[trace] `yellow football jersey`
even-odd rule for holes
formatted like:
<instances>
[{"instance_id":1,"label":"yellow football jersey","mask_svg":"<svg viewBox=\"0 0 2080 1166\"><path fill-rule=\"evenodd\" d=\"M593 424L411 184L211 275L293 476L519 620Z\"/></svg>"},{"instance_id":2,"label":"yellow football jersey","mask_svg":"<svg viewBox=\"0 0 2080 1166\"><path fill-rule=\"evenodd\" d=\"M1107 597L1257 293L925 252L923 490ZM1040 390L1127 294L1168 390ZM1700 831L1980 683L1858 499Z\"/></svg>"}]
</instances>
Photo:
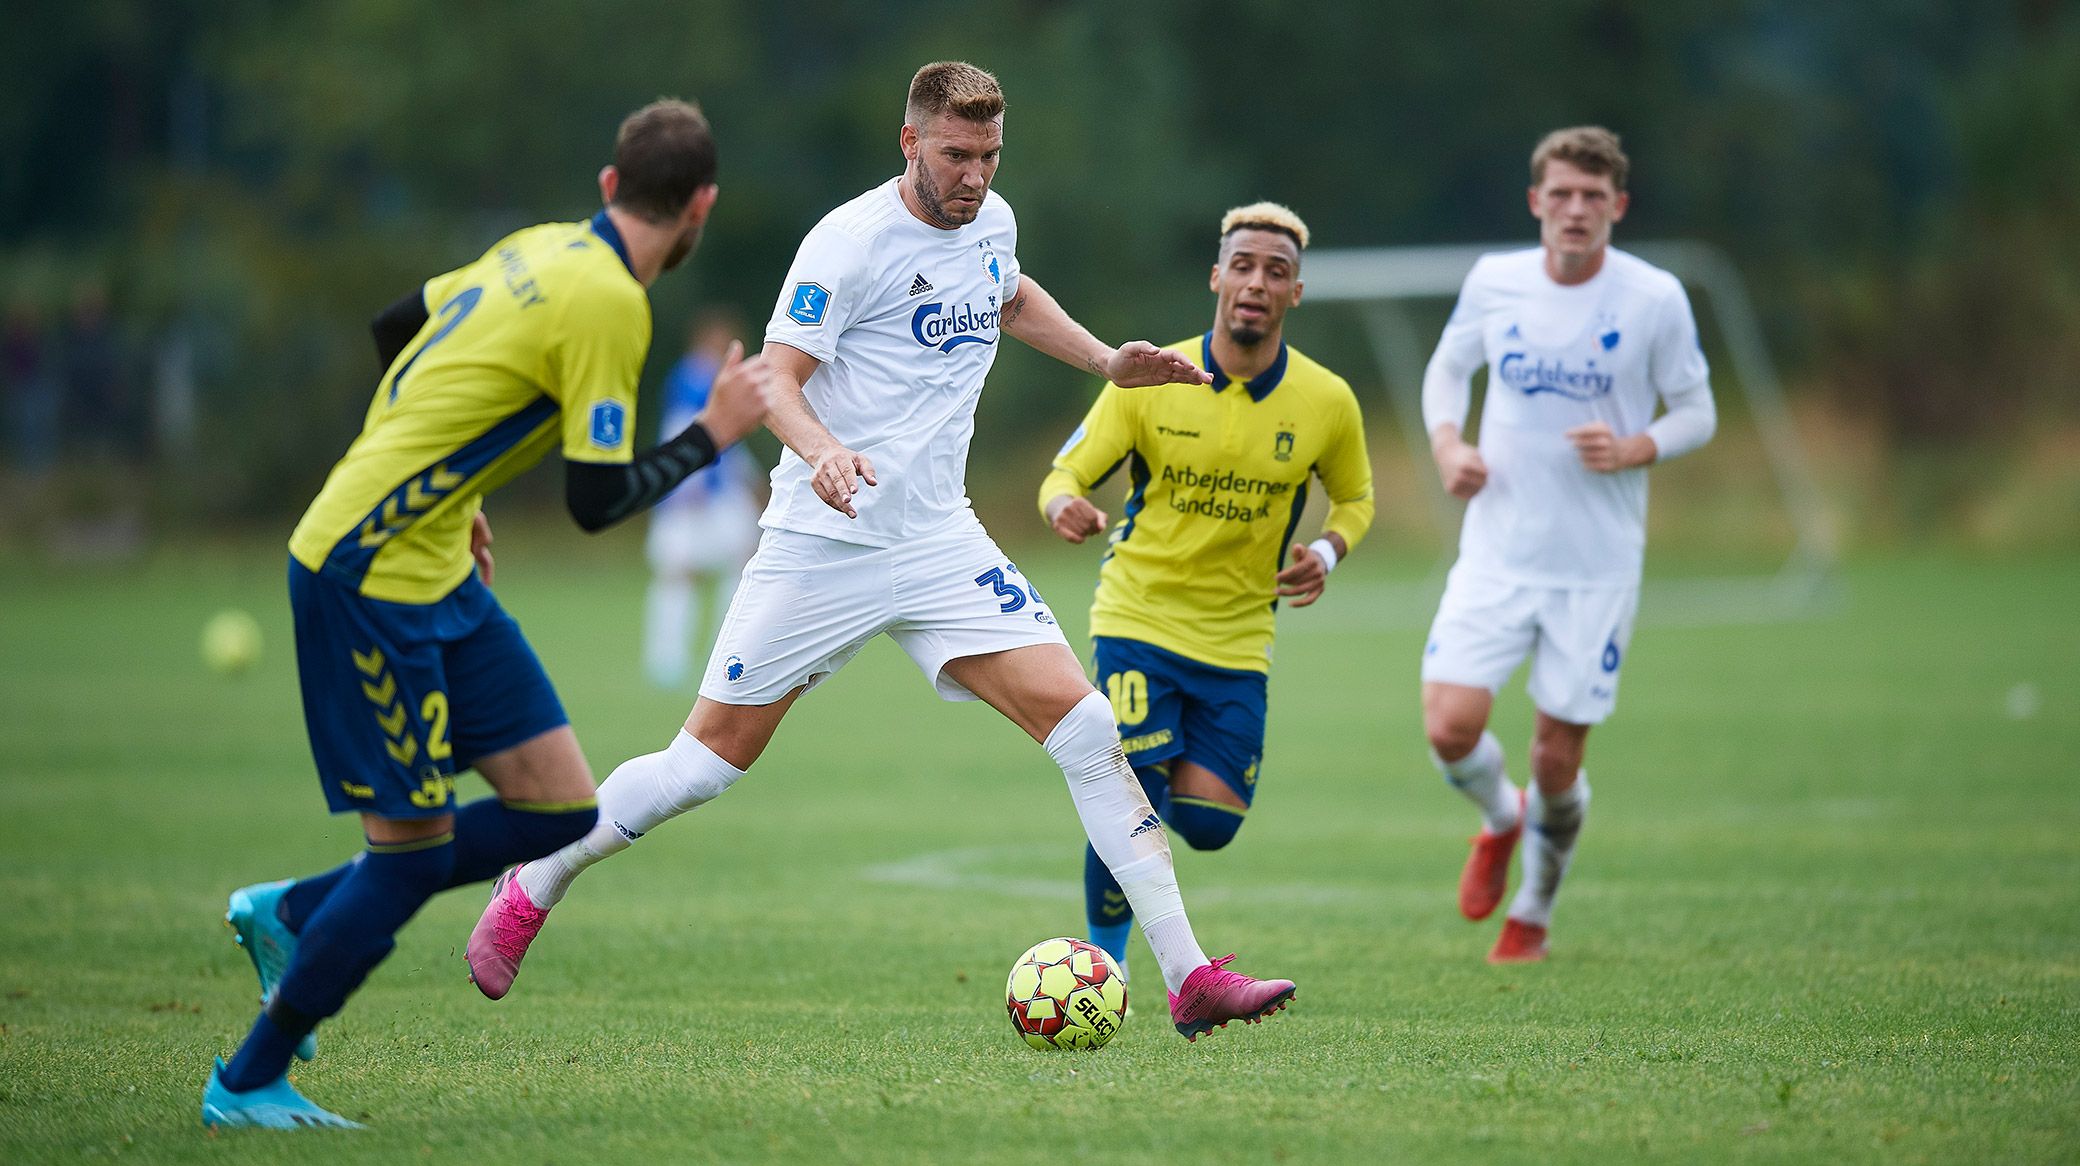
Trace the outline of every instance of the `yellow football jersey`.
<instances>
[{"instance_id":1,"label":"yellow football jersey","mask_svg":"<svg viewBox=\"0 0 2080 1166\"><path fill-rule=\"evenodd\" d=\"M599 463L630 462L636 392L652 334L647 292L631 272L620 235L603 211L590 222L544 224L516 232L467 266L427 281L422 292L430 318L382 376L358 437L335 467L290 539L290 552L303 565L375 599L416 604L435 603L470 572L469 528L485 494L534 464L560 440L565 459Z\"/></svg>"},{"instance_id":2,"label":"yellow football jersey","mask_svg":"<svg viewBox=\"0 0 2080 1166\"><path fill-rule=\"evenodd\" d=\"M1371 472L1358 401L1346 381L1287 345L1267 370L1248 382L1236 382L1216 366L1210 334L1172 346L1198 355L1213 383L1124 389L1109 383L1057 457L1040 490L1040 507L1061 494L1084 495L1125 464L1129 493L1110 534L1091 613L1091 634L1144 641L1215 667L1268 671L1274 630L1276 583L1305 504L1310 476L1319 478L1332 503L1325 525L1354 549L1369 528L1374 512Z\"/></svg>"}]
</instances>

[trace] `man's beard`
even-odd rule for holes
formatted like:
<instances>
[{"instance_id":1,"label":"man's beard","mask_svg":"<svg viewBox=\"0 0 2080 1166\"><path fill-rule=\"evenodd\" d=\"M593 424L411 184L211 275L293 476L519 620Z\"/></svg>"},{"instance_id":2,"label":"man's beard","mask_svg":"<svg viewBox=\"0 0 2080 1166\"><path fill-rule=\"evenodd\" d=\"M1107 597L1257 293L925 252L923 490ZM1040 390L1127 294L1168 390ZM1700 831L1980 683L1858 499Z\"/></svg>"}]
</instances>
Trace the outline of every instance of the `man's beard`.
<instances>
[{"instance_id":1,"label":"man's beard","mask_svg":"<svg viewBox=\"0 0 2080 1166\"><path fill-rule=\"evenodd\" d=\"M935 226L950 229L965 225L965 221L955 219L944 205L943 192L938 188L927 167L920 161L918 165L913 190L925 215Z\"/></svg>"},{"instance_id":2,"label":"man's beard","mask_svg":"<svg viewBox=\"0 0 2080 1166\"><path fill-rule=\"evenodd\" d=\"M1253 326L1243 325L1230 325L1227 330L1229 339L1239 347L1252 348L1262 342L1269 333Z\"/></svg>"},{"instance_id":3,"label":"man's beard","mask_svg":"<svg viewBox=\"0 0 2080 1166\"><path fill-rule=\"evenodd\" d=\"M685 233L674 245L671 251L667 253L663 263L663 270L673 270L693 252L700 239L701 229L697 227Z\"/></svg>"}]
</instances>

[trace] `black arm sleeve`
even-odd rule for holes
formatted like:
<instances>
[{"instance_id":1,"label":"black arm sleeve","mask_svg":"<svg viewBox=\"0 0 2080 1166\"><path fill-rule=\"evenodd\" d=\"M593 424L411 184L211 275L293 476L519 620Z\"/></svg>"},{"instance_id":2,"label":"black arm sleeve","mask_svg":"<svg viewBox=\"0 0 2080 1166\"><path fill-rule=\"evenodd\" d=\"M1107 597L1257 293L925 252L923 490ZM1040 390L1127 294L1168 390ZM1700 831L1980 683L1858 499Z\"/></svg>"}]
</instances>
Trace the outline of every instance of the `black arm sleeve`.
<instances>
[{"instance_id":1,"label":"black arm sleeve","mask_svg":"<svg viewBox=\"0 0 2080 1166\"><path fill-rule=\"evenodd\" d=\"M687 477L715 460L718 452L707 430L696 421L672 439L637 456L627 465L613 465L575 461L566 461L566 505L575 522L591 534L654 505Z\"/></svg>"},{"instance_id":2,"label":"black arm sleeve","mask_svg":"<svg viewBox=\"0 0 2080 1166\"><path fill-rule=\"evenodd\" d=\"M382 366L386 371L430 317L424 302L423 289L417 289L384 309L371 321L370 328Z\"/></svg>"}]
</instances>

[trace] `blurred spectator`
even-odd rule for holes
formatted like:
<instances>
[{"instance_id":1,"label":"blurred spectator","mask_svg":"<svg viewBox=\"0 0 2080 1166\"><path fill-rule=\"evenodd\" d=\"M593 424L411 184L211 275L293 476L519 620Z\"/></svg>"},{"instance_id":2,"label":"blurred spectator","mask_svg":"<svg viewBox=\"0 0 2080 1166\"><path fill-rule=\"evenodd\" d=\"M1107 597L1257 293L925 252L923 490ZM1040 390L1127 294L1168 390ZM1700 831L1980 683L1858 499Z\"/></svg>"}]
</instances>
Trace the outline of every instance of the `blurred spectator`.
<instances>
[{"instance_id":1,"label":"blurred spectator","mask_svg":"<svg viewBox=\"0 0 2080 1166\"><path fill-rule=\"evenodd\" d=\"M0 330L0 399L4 399L8 454L19 470L39 476L55 464L61 385L54 363L52 350L38 306L24 298L9 303Z\"/></svg>"},{"instance_id":2,"label":"blurred spectator","mask_svg":"<svg viewBox=\"0 0 2080 1166\"><path fill-rule=\"evenodd\" d=\"M726 450L718 461L695 474L651 511L647 552L653 575L646 606L644 659L646 674L659 687L674 688L687 681L691 648L696 638L704 652L729 604L741 569L755 548L759 534L761 467L741 444ZM712 381L741 325L733 314L713 309L698 315L689 332L689 349L666 376L659 432L661 441L680 433L705 405ZM707 607L714 619L702 620L702 590L712 591Z\"/></svg>"},{"instance_id":3,"label":"blurred spectator","mask_svg":"<svg viewBox=\"0 0 2080 1166\"><path fill-rule=\"evenodd\" d=\"M61 358L63 373L63 420L69 445L130 460L140 454L136 413L123 343L110 315L107 293L98 282L81 283L62 333Z\"/></svg>"}]
</instances>

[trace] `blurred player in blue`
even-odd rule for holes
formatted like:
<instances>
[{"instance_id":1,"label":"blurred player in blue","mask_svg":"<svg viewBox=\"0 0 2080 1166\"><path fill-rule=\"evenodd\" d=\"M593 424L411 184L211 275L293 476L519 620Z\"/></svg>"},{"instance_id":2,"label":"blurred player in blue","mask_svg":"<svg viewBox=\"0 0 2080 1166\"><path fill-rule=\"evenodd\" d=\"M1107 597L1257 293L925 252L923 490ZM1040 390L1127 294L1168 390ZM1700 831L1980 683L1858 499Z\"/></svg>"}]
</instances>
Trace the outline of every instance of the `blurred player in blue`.
<instances>
[{"instance_id":1,"label":"blurred player in blue","mask_svg":"<svg viewBox=\"0 0 2080 1166\"><path fill-rule=\"evenodd\" d=\"M645 509L761 421L767 364L730 349L708 405L679 436L637 455L630 437L638 378L650 344L649 284L691 254L717 197L715 146L706 120L693 105L661 100L627 117L598 184L605 208L588 221L544 224L513 233L471 264L432 279L379 315L373 326L384 369L360 432L290 538L289 586L305 715L317 770L331 811L360 814L368 848L348 863L309 878L246 886L231 895L227 920L259 971L264 1009L230 1063L218 1061L203 1092L202 1119L210 1127L299 1128L354 1125L302 1097L286 1077L292 1055L313 1056L313 1035L393 948L393 936L434 893L486 879L583 836L596 820L593 777L540 662L490 591L489 533L480 500L556 448L565 458L567 508L591 532ZM498 795L457 807L453 776L474 767Z\"/></svg>"},{"instance_id":2,"label":"blurred player in blue","mask_svg":"<svg viewBox=\"0 0 2080 1166\"><path fill-rule=\"evenodd\" d=\"M1229 211L1220 223L1218 256L1209 281L1217 304L1212 329L1173 346L1198 358L1213 382L1128 389L1109 383L1057 456L1038 493L1042 515L1056 534L1075 544L1107 531L1107 516L1086 496L1119 469L1127 469L1128 492L1120 522L1110 529L1091 614L1095 672L1110 701L1125 755L1164 823L1197 850L1219 849L1234 839L1254 798L1262 759L1276 607L1281 596L1301 608L1320 598L1330 570L1361 541L1374 516L1373 486L1359 403L1346 381L1284 342L1282 321L1302 297L1301 264L1309 228L1286 206L1261 202ZM1089 846L1085 855L1086 909L1091 939L1124 964L1133 913L1110 869ZM1308 546L1293 541L1314 478L1331 501L1321 535Z\"/></svg>"},{"instance_id":3,"label":"blurred player in blue","mask_svg":"<svg viewBox=\"0 0 2080 1166\"><path fill-rule=\"evenodd\" d=\"M715 629L703 626L702 611L726 612L743 566L756 548L763 500L758 489L764 475L750 452L739 445L724 452L714 464L694 474L651 511L646 554L653 574L646 603L644 658L646 676L660 688L676 688L686 682L690 668L689 643L698 637L704 651ZM731 313L712 310L699 314L691 329L688 351L673 367L665 380L660 435L681 432L706 405L713 381L741 324Z\"/></svg>"}]
</instances>

